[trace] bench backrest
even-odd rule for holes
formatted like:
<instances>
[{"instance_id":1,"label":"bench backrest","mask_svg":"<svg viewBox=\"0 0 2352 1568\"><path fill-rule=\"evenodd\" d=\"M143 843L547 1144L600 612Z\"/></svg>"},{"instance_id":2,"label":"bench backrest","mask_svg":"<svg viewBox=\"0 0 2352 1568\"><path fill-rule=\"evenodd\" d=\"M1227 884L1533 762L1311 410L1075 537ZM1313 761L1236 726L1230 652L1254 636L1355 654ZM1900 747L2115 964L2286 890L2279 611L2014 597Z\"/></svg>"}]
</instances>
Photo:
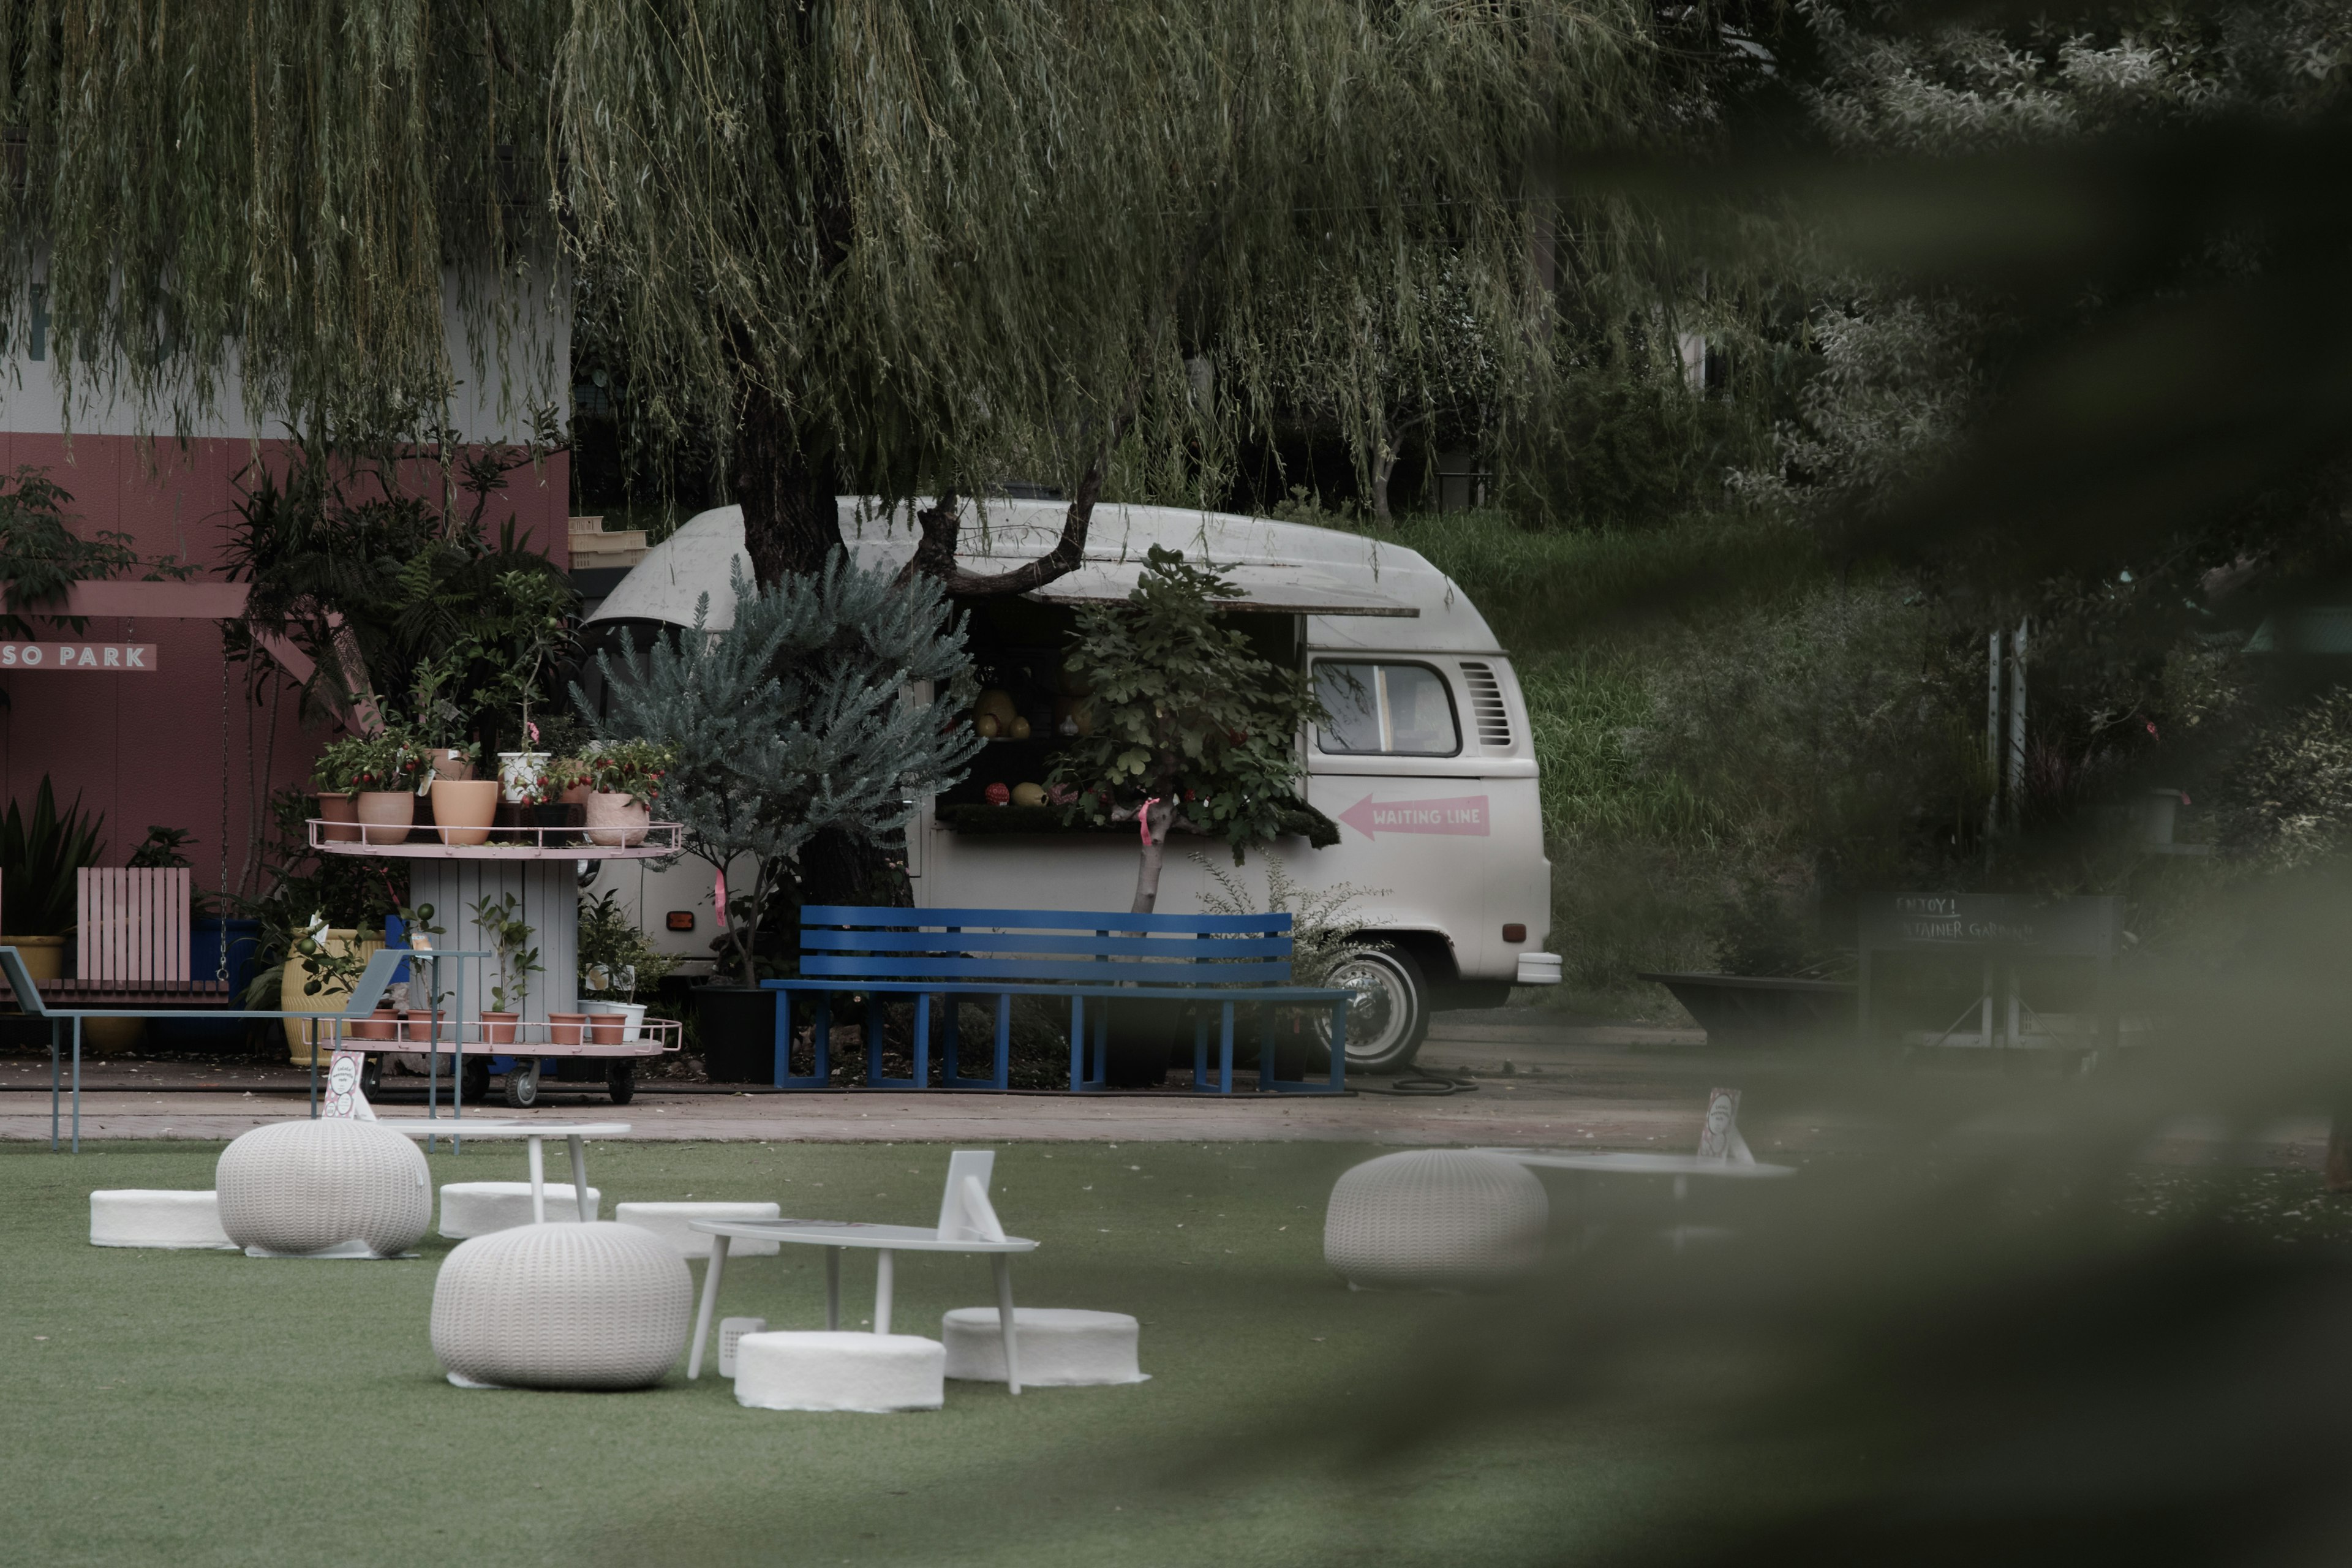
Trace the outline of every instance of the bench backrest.
<instances>
[{"instance_id":1,"label":"bench backrest","mask_svg":"<svg viewBox=\"0 0 2352 1568\"><path fill-rule=\"evenodd\" d=\"M192 884L189 868L82 868L77 870L77 978L123 984L189 982L191 954L189 927Z\"/></svg>"},{"instance_id":2,"label":"bench backrest","mask_svg":"<svg viewBox=\"0 0 2352 1568\"><path fill-rule=\"evenodd\" d=\"M804 978L939 980L1014 983L1207 984L1288 984L1292 917L1288 912L1246 915L1160 915L1111 911L808 906L802 910L801 972Z\"/></svg>"}]
</instances>

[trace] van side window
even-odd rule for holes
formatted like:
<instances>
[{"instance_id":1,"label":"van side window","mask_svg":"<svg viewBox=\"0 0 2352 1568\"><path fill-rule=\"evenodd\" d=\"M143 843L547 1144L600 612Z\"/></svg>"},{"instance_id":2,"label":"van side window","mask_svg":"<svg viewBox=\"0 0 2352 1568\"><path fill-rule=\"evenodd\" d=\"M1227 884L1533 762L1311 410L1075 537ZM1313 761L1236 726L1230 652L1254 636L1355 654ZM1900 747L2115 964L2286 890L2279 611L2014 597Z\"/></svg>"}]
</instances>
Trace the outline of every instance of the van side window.
<instances>
[{"instance_id":1,"label":"van side window","mask_svg":"<svg viewBox=\"0 0 2352 1568\"><path fill-rule=\"evenodd\" d=\"M1460 735L1451 695L1444 679L1432 668L1416 664L1323 661L1314 664L1316 691L1330 720L1318 731L1318 750L1329 754L1450 756L1461 752Z\"/></svg>"}]
</instances>

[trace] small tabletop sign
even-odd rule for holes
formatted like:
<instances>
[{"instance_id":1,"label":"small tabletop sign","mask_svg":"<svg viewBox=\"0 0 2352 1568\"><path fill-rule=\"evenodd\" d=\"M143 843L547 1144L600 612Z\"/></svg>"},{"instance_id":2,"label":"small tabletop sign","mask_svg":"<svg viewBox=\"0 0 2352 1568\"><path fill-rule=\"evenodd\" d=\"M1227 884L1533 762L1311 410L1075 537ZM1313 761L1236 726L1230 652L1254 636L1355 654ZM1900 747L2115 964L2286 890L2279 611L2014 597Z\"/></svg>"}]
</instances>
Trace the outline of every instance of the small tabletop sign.
<instances>
[{"instance_id":1,"label":"small tabletop sign","mask_svg":"<svg viewBox=\"0 0 2352 1568\"><path fill-rule=\"evenodd\" d=\"M334 1051L320 1112L324 1118L373 1121L377 1118L362 1088L362 1079L365 1058L362 1051L338 1050Z\"/></svg>"},{"instance_id":2,"label":"small tabletop sign","mask_svg":"<svg viewBox=\"0 0 2352 1568\"><path fill-rule=\"evenodd\" d=\"M156 644L80 642L0 642L0 672L11 669L79 672L152 672L158 667Z\"/></svg>"}]
</instances>

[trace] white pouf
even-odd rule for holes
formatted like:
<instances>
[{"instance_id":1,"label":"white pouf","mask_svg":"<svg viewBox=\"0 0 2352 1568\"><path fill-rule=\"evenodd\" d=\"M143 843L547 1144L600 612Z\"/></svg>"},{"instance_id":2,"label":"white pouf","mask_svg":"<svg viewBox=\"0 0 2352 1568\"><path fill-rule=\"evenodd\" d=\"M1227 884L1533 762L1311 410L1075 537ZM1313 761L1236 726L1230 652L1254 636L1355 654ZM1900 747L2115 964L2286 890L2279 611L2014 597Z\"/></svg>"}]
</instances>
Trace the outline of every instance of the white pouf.
<instances>
[{"instance_id":1,"label":"white pouf","mask_svg":"<svg viewBox=\"0 0 2352 1568\"><path fill-rule=\"evenodd\" d=\"M615 1218L619 1223L636 1226L666 1238L688 1259L706 1259L711 1256L712 1236L691 1228L689 1221L701 1220L776 1219L781 1214L776 1202L689 1201L686 1202L626 1202L616 1205ZM730 1258L777 1255L781 1250L781 1243L736 1237L730 1240Z\"/></svg>"},{"instance_id":2,"label":"white pouf","mask_svg":"<svg viewBox=\"0 0 2352 1568\"><path fill-rule=\"evenodd\" d=\"M93 1191L90 1194L90 1243L96 1247L235 1249L236 1246L221 1227L216 1193L213 1191L127 1189Z\"/></svg>"},{"instance_id":3,"label":"white pouf","mask_svg":"<svg viewBox=\"0 0 2352 1568\"><path fill-rule=\"evenodd\" d=\"M1132 1384L1147 1380L1138 1363L1139 1321L1126 1314L1077 1310L1015 1308L1015 1324L1022 1386L1076 1386ZM998 1308L953 1309L942 1316L947 1378L1004 1383L1008 1377Z\"/></svg>"},{"instance_id":4,"label":"white pouf","mask_svg":"<svg viewBox=\"0 0 2352 1568\"><path fill-rule=\"evenodd\" d=\"M432 1206L429 1171L423 1154L410 1139L378 1124L363 1121L320 1119L281 1122L251 1130L236 1138L220 1156L216 1168L217 1213L227 1239L257 1256L395 1256L421 1240L430 1225Z\"/></svg>"},{"instance_id":5,"label":"white pouf","mask_svg":"<svg viewBox=\"0 0 2352 1568\"><path fill-rule=\"evenodd\" d=\"M736 1347L736 1397L745 1406L779 1410L880 1412L942 1407L945 1352L941 1342L916 1336L841 1331L774 1331L744 1335Z\"/></svg>"},{"instance_id":6,"label":"white pouf","mask_svg":"<svg viewBox=\"0 0 2352 1568\"><path fill-rule=\"evenodd\" d=\"M445 1184L441 1188L439 1235L452 1238L474 1237L533 1223L530 1184L522 1182L470 1182ZM550 1183L542 1187L546 1223L580 1223L576 1190L572 1184ZM588 1190L593 1211L601 1213L601 1191L592 1185Z\"/></svg>"},{"instance_id":7,"label":"white pouf","mask_svg":"<svg viewBox=\"0 0 2352 1568\"><path fill-rule=\"evenodd\" d=\"M609 1222L576 1222L524 1226L467 1240L452 1251L436 1279L431 1320L433 1351L452 1381L464 1385L579 1389L638 1389L659 1382L686 1347L694 1307L691 1275L673 1247L641 1229Z\"/></svg>"},{"instance_id":8,"label":"white pouf","mask_svg":"<svg viewBox=\"0 0 2352 1568\"><path fill-rule=\"evenodd\" d=\"M1356 1287L1468 1289L1506 1284L1540 1263L1549 1206L1541 1183L1523 1166L1503 1156L1460 1150L1417 1150L1383 1155L1350 1169L1336 1183L1328 1205L1324 1241L1326 1262Z\"/></svg>"}]
</instances>

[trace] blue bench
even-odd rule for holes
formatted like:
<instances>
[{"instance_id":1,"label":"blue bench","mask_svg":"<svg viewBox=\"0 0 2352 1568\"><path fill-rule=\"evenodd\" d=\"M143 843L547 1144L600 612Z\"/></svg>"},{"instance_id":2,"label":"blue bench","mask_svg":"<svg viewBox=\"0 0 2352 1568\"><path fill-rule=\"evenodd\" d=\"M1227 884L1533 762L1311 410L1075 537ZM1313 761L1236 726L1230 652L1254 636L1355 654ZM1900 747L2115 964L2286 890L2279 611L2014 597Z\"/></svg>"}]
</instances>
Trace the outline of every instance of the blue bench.
<instances>
[{"instance_id":1,"label":"blue bench","mask_svg":"<svg viewBox=\"0 0 2352 1568\"><path fill-rule=\"evenodd\" d=\"M832 997L847 992L865 994L867 1087L930 1089L931 999L945 1001L940 1088L1007 1089L1012 1004L1016 994L1066 998L1070 1007L1071 1089L1080 1091L1105 1088L1109 1000L1179 1000L1218 1008L1217 1071L1211 1075L1206 1011L1195 1023L1194 1084L1220 1094L1233 1093L1235 1010L1255 1005L1261 1019L1261 1089L1333 1094L1344 1092L1345 1028L1352 991L1290 984L1291 915L1196 916L1097 911L809 906L802 910L800 977L762 982L779 994L774 1033L774 1084L782 1089L828 1086ZM1289 1005L1328 1008L1333 1034L1327 1080L1282 1080L1275 1068L1274 1013ZM958 998L993 998L993 1063L987 1076L966 1076L959 1064ZM878 1047L886 1000L903 996L914 1002L913 1076L885 1078ZM794 994L813 994L814 1073L801 1077L788 1071Z\"/></svg>"}]
</instances>

